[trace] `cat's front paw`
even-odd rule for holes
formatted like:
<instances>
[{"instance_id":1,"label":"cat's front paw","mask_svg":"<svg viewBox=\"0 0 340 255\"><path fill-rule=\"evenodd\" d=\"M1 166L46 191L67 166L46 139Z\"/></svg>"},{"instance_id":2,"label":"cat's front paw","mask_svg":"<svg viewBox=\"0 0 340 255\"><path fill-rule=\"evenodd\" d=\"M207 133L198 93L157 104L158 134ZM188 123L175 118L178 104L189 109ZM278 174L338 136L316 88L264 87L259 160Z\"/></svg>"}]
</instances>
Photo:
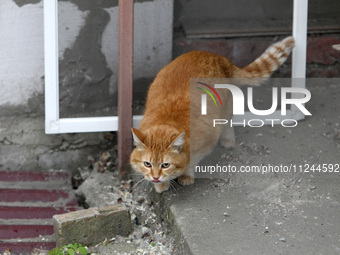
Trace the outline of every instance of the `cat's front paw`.
<instances>
[{"instance_id":1,"label":"cat's front paw","mask_svg":"<svg viewBox=\"0 0 340 255\"><path fill-rule=\"evenodd\" d=\"M171 185L167 182L163 182L159 183L154 183L155 188L156 192L161 193L164 191L168 190L170 186Z\"/></svg>"},{"instance_id":2,"label":"cat's front paw","mask_svg":"<svg viewBox=\"0 0 340 255\"><path fill-rule=\"evenodd\" d=\"M187 175L183 175L179 177L178 180L177 180L180 185L184 186L189 185L193 183L194 183L194 177L192 177Z\"/></svg>"},{"instance_id":3,"label":"cat's front paw","mask_svg":"<svg viewBox=\"0 0 340 255\"><path fill-rule=\"evenodd\" d=\"M230 149L234 147L235 145L235 140L233 139L221 138L220 141L220 145L225 148L228 149Z\"/></svg>"}]
</instances>

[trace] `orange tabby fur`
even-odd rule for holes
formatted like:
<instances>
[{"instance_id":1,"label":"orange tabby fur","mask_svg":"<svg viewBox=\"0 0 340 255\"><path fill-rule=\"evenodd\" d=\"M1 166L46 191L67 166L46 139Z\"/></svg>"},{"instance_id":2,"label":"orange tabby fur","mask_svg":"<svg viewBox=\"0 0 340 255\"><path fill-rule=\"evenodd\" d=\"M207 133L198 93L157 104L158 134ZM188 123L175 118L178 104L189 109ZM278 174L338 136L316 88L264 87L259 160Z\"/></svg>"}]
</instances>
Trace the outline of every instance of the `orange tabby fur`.
<instances>
[{"instance_id":1,"label":"orange tabby fur","mask_svg":"<svg viewBox=\"0 0 340 255\"><path fill-rule=\"evenodd\" d=\"M193 168L203 157L209 153L219 140L221 145L225 147L233 146L235 142L233 129L226 127L207 128L207 122L200 113L195 113L190 117L190 97L199 97L201 92L198 91L190 94L190 78L268 78L287 58L294 46L294 40L291 36L284 40L270 46L261 56L248 66L240 68L224 57L204 51L192 51L177 58L160 71L151 85L148 94L144 117L140 124L139 130L133 128L133 135L136 147L131 154L131 164L134 169L142 173L145 179L154 182L157 193L168 189L171 181L177 178L180 185L187 185L194 182L194 175ZM220 110L209 113L212 118L232 119L232 100L230 92L219 93L224 104ZM191 125L197 127L190 132L190 118L192 122ZM190 136L196 137L193 141L190 145ZM260 82L255 80L254 85ZM193 101L199 104L199 100Z\"/></svg>"}]
</instances>

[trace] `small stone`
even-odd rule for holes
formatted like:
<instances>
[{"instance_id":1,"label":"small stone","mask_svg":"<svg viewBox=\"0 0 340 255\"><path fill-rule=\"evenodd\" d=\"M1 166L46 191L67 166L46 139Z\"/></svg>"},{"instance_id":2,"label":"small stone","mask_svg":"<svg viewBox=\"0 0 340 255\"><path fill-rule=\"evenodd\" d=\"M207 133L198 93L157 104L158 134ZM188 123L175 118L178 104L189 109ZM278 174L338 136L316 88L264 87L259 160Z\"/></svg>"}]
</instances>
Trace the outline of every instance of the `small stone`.
<instances>
[{"instance_id":1,"label":"small stone","mask_svg":"<svg viewBox=\"0 0 340 255\"><path fill-rule=\"evenodd\" d=\"M145 202L145 198L143 197L138 197L137 201L139 205L140 203L140 205L143 204Z\"/></svg>"},{"instance_id":2,"label":"small stone","mask_svg":"<svg viewBox=\"0 0 340 255\"><path fill-rule=\"evenodd\" d=\"M93 170L97 172L99 172L98 169L99 171L99 167L100 167L98 162L94 162L92 165Z\"/></svg>"},{"instance_id":3,"label":"small stone","mask_svg":"<svg viewBox=\"0 0 340 255\"><path fill-rule=\"evenodd\" d=\"M6 138L1 142L5 145L11 145L14 144L10 141L6 139L8 138Z\"/></svg>"},{"instance_id":4,"label":"small stone","mask_svg":"<svg viewBox=\"0 0 340 255\"><path fill-rule=\"evenodd\" d=\"M107 132L104 133L104 138L110 141L114 140L114 136L115 137L113 133Z\"/></svg>"},{"instance_id":5,"label":"small stone","mask_svg":"<svg viewBox=\"0 0 340 255\"><path fill-rule=\"evenodd\" d=\"M69 146L69 143L65 141L64 141L60 147L59 146L59 150L64 151L65 149L66 151Z\"/></svg>"},{"instance_id":6,"label":"small stone","mask_svg":"<svg viewBox=\"0 0 340 255\"><path fill-rule=\"evenodd\" d=\"M121 188L122 191L127 191L131 190L131 189L133 186L133 182L127 181L128 182L124 182Z\"/></svg>"},{"instance_id":7,"label":"small stone","mask_svg":"<svg viewBox=\"0 0 340 255\"><path fill-rule=\"evenodd\" d=\"M46 250L43 250L35 248L34 248L32 252L31 251L31 255L48 255L48 252L50 251ZM9 254L5 253L3 254L6 255L10 255L10 252Z\"/></svg>"},{"instance_id":8,"label":"small stone","mask_svg":"<svg viewBox=\"0 0 340 255\"><path fill-rule=\"evenodd\" d=\"M4 255L11 255L11 253L10 249L6 249L4 253Z\"/></svg>"},{"instance_id":9,"label":"small stone","mask_svg":"<svg viewBox=\"0 0 340 255\"><path fill-rule=\"evenodd\" d=\"M110 153L108 152L104 152L101 154L100 161L105 164L111 157Z\"/></svg>"},{"instance_id":10,"label":"small stone","mask_svg":"<svg viewBox=\"0 0 340 255\"><path fill-rule=\"evenodd\" d=\"M100 161L98 162L96 163L98 163L98 167L97 172L102 173L106 170L105 169L104 164Z\"/></svg>"},{"instance_id":11,"label":"small stone","mask_svg":"<svg viewBox=\"0 0 340 255\"><path fill-rule=\"evenodd\" d=\"M286 239L284 238L280 238L279 241L284 242L286 242Z\"/></svg>"}]
</instances>

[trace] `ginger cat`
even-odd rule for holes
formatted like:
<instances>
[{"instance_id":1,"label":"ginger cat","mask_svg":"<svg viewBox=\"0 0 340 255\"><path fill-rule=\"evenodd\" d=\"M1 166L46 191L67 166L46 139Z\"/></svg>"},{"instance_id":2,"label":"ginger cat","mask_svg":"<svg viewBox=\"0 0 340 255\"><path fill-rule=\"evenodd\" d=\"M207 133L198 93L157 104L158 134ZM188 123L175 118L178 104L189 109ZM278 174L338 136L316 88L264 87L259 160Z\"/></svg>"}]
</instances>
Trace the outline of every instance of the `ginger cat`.
<instances>
[{"instance_id":1,"label":"ginger cat","mask_svg":"<svg viewBox=\"0 0 340 255\"><path fill-rule=\"evenodd\" d=\"M160 71L151 85L148 92L146 107L139 129L132 129L133 138L136 147L132 152L130 160L133 168L143 174L145 179L154 183L156 191L160 193L168 189L171 181L177 178L178 184L187 185L194 183L194 168L204 156L210 153L219 140L221 145L226 148L234 145L235 141L233 128L227 126L214 128L204 119L200 113L195 112L190 116L190 97L199 97L202 92L196 89L190 95L190 78L268 78L287 58L294 47L294 40L291 36L270 46L261 56L248 66L240 69L224 57L204 51L193 51L178 57ZM232 98L230 92L225 89L220 94L223 105L220 109L210 114L212 118L232 119ZM190 124L195 128L190 135ZM190 136L195 137L190 145ZM197 99L195 104L201 104Z\"/></svg>"}]
</instances>

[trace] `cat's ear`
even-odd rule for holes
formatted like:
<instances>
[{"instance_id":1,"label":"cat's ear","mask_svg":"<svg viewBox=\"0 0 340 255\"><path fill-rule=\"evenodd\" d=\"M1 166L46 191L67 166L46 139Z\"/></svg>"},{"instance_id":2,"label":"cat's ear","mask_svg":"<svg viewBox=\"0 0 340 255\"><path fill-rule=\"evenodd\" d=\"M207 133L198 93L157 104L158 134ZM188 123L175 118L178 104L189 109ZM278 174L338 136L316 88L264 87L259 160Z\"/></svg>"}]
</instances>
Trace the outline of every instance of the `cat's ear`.
<instances>
[{"instance_id":1,"label":"cat's ear","mask_svg":"<svg viewBox=\"0 0 340 255\"><path fill-rule=\"evenodd\" d=\"M146 136L140 131L137 129L133 128L131 129L134 141L134 145L137 147L145 147L145 144L143 142Z\"/></svg>"},{"instance_id":2,"label":"cat's ear","mask_svg":"<svg viewBox=\"0 0 340 255\"><path fill-rule=\"evenodd\" d=\"M180 152L181 152L184 142L184 138L185 134L184 132L182 133L176 137L173 141L169 146L168 149L174 150L175 151L179 153Z\"/></svg>"}]
</instances>

